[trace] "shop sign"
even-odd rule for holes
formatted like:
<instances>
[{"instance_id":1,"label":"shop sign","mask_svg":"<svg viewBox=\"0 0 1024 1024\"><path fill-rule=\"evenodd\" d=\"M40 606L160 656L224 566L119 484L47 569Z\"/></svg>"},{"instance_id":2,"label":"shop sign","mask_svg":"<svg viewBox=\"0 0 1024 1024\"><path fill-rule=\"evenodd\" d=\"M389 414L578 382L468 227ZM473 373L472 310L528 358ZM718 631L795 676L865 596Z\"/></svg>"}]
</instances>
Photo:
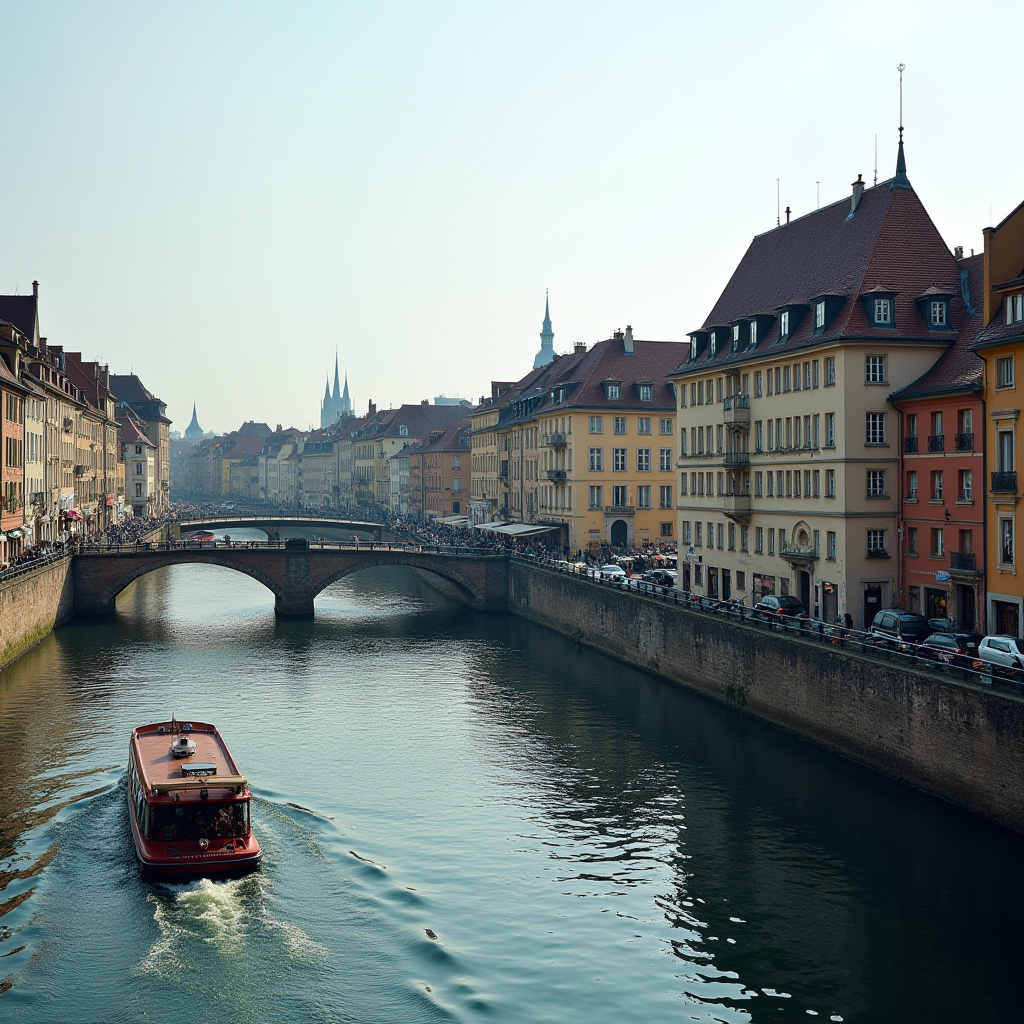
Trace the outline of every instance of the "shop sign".
<instances>
[{"instance_id":1,"label":"shop sign","mask_svg":"<svg viewBox=\"0 0 1024 1024\"><path fill-rule=\"evenodd\" d=\"M944 570L939 570L935 572L935 580L940 583L950 582L951 577L948 571Z\"/></svg>"}]
</instances>

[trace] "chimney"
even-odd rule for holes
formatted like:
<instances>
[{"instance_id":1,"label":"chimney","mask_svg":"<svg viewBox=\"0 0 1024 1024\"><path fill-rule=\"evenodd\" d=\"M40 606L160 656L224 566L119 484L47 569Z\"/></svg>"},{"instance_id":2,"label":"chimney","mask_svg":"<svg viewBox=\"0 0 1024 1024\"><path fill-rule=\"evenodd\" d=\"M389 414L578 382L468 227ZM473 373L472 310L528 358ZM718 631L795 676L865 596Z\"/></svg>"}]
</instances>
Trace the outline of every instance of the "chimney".
<instances>
[{"instance_id":1,"label":"chimney","mask_svg":"<svg viewBox=\"0 0 1024 1024\"><path fill-rule=\"evenodd\" d=\"M574 353L578 354L586 352L586 343L574 342Z\"/></svg>"},{"instance_id":2,"label":"chimney","mask_svg":"<svg viewBox=\"0 0 1024 1024\"><path fill-rule=\"evenodd\" d=\"M785 210L787 217L787 219L786 223L788 224L790 223L791 209L788 205Z\"/></svg>"},{"instance_id":3,"label":"chimney","mask_svg":"<svg viewBox=\"0 0 1024 1024\"><path fill-rule=\"evenodd\" d=\"M282 433L283 428L282 424L278 423L276 427L276 433L278 434Z\"/></svg>"},{"instance_id":4,"label":"chimney","mask_svg":"<svg viewBox=\"0 0 1024 1024\"><path fill-rule=\"evenodd\" d=\"M858 178L852 185L852 195L850 217L852 217L855 212L864 192L865 185L862 179L862 174L858 174Z\"/></svg>"},{"instance_id":5,"label":"chimney","mask_svg":"<svg viewBox=\"0 0 1024 1024\"><path fill-rule=\"evenodd\" d=\"M421 407L429 407L429 401L428 399L425 399L421 400Z\"/></svg>"},{"instance_id":6,"label":"chimney","mask_svg":"<svg viewBox=\"0 0 1024 1024\"><path fill-rule=\"evenodd\" d=\"M633 331L631 326L627 325L623 339L624 348L624 352L631 355L634 354Z\"/></svg>"},{"instance_id":7,"label":"chimney","mask_svg":"<svg viewBox=\"0 0 1024 1024\"><path fill-rule=\"evenodd\" d=\"M39 285L38 281L33 280L32 284L33 290L33 298L38 300L38 291Z\"/></svg>"},{"instance_id":8,"label":"chimney","mask_svg":"<svg viewBox=\"0 0 1024 1024\"><path fill-rule=\"evenodd\" d=\"M963 246L956 246L954 249L954 256L958 261L963 259Z\"/></svg>"},{"instance_id":9,"label":"chimney","mask_svg":"<svg viewBox=\"0 0 1024 1024\"><path fill-rule=\"evenodd\" d=\"M376 405L371 401L368 402L368 416L375 416L377 411Z\"/></svg>"}]
</instances>

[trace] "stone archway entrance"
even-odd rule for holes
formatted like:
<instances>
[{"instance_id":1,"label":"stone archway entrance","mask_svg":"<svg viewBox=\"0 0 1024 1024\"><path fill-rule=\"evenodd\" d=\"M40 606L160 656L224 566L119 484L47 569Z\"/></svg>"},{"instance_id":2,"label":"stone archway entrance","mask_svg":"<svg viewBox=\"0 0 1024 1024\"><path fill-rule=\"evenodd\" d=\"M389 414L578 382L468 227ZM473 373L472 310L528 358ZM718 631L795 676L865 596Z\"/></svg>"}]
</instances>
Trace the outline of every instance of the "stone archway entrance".
<instances>
[{"instance_id":1,"label":"stone archway entrance","mask_svg":"<svg viewBox=\"0 0 1024 1024\"><path fill-rule=\"evenodd\" d=\"M610 529L610 542L613 547L623 546L627 543L628 535L628 525L623 519L617 519L612 522Z\"/></svg>"}]
</instances>

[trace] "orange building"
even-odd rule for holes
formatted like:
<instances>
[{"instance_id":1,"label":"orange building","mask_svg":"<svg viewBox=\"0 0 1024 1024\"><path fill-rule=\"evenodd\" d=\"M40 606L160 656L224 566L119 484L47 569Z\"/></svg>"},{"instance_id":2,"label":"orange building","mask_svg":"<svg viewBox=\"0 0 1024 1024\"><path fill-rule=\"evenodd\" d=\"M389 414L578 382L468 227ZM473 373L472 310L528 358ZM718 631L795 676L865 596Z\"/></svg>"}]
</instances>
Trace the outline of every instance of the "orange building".
<instances>
[{"instance_id":1,"label":"orange building","mask_svg":"<svg viewBox=\"0 0 1024 1024\"><path fill-rule=\"evenodd\" d=\"M0 462L2 477L2 493L0 497L0 562L7 563L23 551L25 516L24 421L25 397L30 393L18 380L3 356L0 356Z\"/></svg>"},{"instance_id":2,"label":"orange building","mask_svg":"<svg viewBox=\"0 0 1024 1024\"><path fill-rule=\"evenodd\" d=\"M421 512L433 518L443 518L469 514L471 454L469 440L471 425L469 419L461 419L444 430L433 430L427 440L406 450L409 461L409 511L414 515Z\"/></svg>"}]
</instances>

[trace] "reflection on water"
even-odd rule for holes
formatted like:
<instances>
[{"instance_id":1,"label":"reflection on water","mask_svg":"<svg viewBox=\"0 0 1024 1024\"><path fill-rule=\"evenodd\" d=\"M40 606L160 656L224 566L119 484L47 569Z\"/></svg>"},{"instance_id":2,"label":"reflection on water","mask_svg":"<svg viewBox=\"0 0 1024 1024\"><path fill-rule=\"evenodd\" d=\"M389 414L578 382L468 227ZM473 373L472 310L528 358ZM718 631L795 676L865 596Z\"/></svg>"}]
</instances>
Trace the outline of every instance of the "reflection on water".
<instances>
[{"instance_id":1,"label":"reflection on water","mask_svg":"<svg viewBox=\"0 0 1024 1024\"><path fill-rule=\"evenodd\" d=\"M0 749L10 785L0 788L0 977L3 1020L172 1020L186 1004L190 1020L317 1021L783 1021L818 1017L845 1021L1006 1020L1020 1017L1015 981L1021 956L1022 839L514 618L478 615L446 601L407 570L374 570L349 577L320 596L314 622L277 622L270 593L254 580L214 566L180 566L143 576L121 596L115 619L66 626L0 676ZM235 881L165 885L139 880L124 808L123 755L130 727L174 714L218 722L256 793L252 816L267 857L263 872Z\"/></svg>"}]
</instances>

